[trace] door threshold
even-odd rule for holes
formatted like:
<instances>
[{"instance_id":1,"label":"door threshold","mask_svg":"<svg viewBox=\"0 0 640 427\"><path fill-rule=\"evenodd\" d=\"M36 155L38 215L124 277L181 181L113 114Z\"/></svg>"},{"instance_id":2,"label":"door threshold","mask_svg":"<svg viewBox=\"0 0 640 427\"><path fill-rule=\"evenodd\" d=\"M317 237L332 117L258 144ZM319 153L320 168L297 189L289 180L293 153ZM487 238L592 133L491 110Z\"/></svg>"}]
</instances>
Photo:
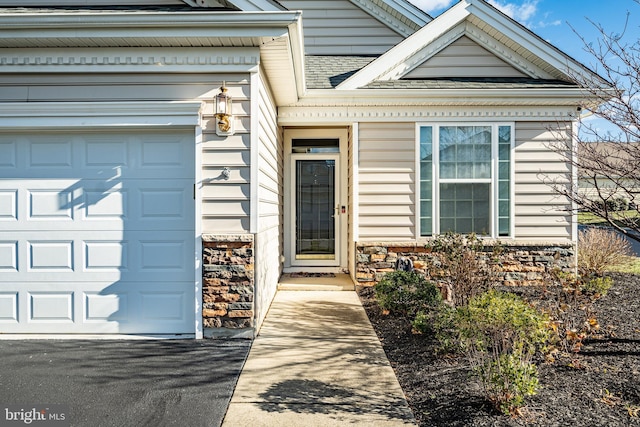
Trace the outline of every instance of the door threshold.
<instances>
[{"instance_id":1,"label":"door threshold","mask_svg":"<svg viewBox=\"0 0 640 427\"><path fill-rule=\"evenodd\" d=\"M343 267L331 266L291 266L283 268L283 274L296 273L325 273L342 274L346 274L347 270Z\"/></svg>"},{"instance_id":2,"label":"door threshold","mask_svg":"<svg viewBox=\"0 0 640 427\"><path fill-rule=\"evenodd\" d=\"M308 273L287 273L283 274L279 281L277 289L280 291L352 291L356 289L350 275L342 273Z\"/></svg>"}]
</instances>

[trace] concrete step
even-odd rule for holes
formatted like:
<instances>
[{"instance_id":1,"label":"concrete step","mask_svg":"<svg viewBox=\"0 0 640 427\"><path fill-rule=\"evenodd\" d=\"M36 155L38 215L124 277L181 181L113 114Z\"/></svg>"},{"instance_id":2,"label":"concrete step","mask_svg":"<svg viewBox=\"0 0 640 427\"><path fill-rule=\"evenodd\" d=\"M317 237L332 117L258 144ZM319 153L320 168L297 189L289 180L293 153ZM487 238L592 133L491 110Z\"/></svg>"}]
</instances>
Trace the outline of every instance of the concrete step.
<instances>
[{"instance_id":1,"label":"concrete step","mask_svg":"<svg viewBox=\"0 0 640 427\"><path fill-rule=\"evenodd\" d=\"M307 275L304 273L293 273L289 274L283 274L278 285L278 290L287 291L352 291L356 289L351 278L348 274L331 274L319 275L316 273L310 273Z\"/></svg>"}]
</instances>

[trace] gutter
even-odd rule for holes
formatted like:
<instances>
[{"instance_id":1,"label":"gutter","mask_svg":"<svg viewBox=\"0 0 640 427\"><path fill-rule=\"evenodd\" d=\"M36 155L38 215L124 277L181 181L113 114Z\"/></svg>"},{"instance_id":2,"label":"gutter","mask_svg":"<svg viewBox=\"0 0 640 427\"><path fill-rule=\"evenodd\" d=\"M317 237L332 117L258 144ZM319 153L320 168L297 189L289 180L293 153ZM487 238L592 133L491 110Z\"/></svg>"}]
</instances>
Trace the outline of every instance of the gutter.
<instances>
[{"instance_id":1,"label":"gutter","mask_svg":"<svg viewBox=\"0 0 640 427\"><path fill-rule=\"evenodd\" d=\"M141 12L109 12L91 13L87 12L19 13L0 13L0 34L16 29L22 30L26 29L61 28L92 28L98 26L103 27L123 28L130 27L135 28L156 27L160 26L164 28L203 27L212 27L233 28L249 26L253 28L278 27L286 27L300 19L300 11L250 12L225 11L221 12L155 12L143 11Z\"/></svg>"}]
</instances>

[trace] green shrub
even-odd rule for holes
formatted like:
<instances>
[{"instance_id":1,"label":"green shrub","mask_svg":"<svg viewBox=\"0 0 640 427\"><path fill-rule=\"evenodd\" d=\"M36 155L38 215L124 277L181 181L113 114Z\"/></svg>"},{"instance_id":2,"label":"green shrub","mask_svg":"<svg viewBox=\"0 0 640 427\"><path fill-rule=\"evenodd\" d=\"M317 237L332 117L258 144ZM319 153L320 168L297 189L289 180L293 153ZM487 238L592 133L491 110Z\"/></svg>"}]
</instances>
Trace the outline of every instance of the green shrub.
<instances>
[{"instance_id":1,"label":"green shrub","mask_svg":"<svg viewBox=\"0 0 640 427\"><path fill-rule=\"evenodd\" d=\"M525 396L535 395L538 387L537 369L535 365L529 361L518 352L501 354L496 358L489 359L482 365L475 367L475 373L483 379L486 396L500 412L506 415L512 414L524 405Z\"/></svg>"},{"instance_id":2,"label":"green shrub","mask_svg":"<svg viewBox=\"0 0 640 427\"><path fill-rule=\"evenodd\" d=\"M544 344L548 338L547 318L536 310L515 294L492 290L471 299L468 305L459 309L458 323L463 338L479 349L489 350L494 349L501 353L508 352L523 346L530 347L526 349L535 351L536 346Z\"/></svg>"},{"instance_id":3,"label":"green shrub","mask_svg":"<svg viewBox=\"0 0 640 427\"><path fill-rule=\"evenodd\" d=\"M523 404L525 396L535 394L537 386L537 371L531 361L536 351L547 342L549 336L548 319L514 294L491 290L483 294L472 298L467 306L458 308L456 320L459 330L461 342L475 374L479 377L488 399L503 413L510 413Z\"/></svg>"},{"instance_id":4,"label":"green shrub","mask_svg":"<svg viewBox=\"0 0 640 427\"><path fill-rule=\"evenodd\" d=\"M433 335L438 342L437 352L445 354L459 353L461 349L458 328L456 322L456 309L444 303L441 303L428 310L419 311L412 322L412 327L415 332L424 334L429 333Z\"/></svg>"},{"instance_id":5,"label":"green shrub","mask_svg":"<svg viewBox=\"0 0 640 427\"><path fill-rule=\"evenodd\" d=\"M592 295L604 296L612 286L613 282L612 278L608 277L590 277L592 278L582 279L580 288L582 292Z\"/></svg>"},{"instance_id":6,"label":"green shrub","mask_svg":"<svg viewBox=\"0 0 640 427\"><path fill-rule=\"evenodd\" d=\"M381 281L376 284L374 288L375 297L381 308L394 312L410 316L412 317L421 310L425 310L436 305L441 302L442 298L440 292L434 284L426 280L424 276L415 272L395 271L386 274Z\"/></svg>"}]
</instances>

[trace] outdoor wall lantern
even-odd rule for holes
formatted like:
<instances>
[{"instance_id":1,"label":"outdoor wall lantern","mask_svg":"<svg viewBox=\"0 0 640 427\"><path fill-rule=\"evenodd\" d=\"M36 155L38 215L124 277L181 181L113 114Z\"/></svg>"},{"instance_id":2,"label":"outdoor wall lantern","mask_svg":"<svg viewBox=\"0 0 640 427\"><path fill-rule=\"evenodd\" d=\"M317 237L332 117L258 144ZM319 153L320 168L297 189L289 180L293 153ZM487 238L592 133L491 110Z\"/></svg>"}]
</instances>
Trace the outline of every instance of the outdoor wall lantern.
<instances>
[{"instance_id":1,"label":"outdoor wall lantern","mask_svg":"<svg viewBox=\"0 0 640 427\"><path fill-rule=\"evenodd\" d=\"M232 98L227 92L228 90L223 82L223 84L220 88L220 92L215 96L216 102L215 112L216 122L216 134L219 136L224 136L233 135L234 131L233 129L232 106Z\"/></svg>"}]
</instances>

